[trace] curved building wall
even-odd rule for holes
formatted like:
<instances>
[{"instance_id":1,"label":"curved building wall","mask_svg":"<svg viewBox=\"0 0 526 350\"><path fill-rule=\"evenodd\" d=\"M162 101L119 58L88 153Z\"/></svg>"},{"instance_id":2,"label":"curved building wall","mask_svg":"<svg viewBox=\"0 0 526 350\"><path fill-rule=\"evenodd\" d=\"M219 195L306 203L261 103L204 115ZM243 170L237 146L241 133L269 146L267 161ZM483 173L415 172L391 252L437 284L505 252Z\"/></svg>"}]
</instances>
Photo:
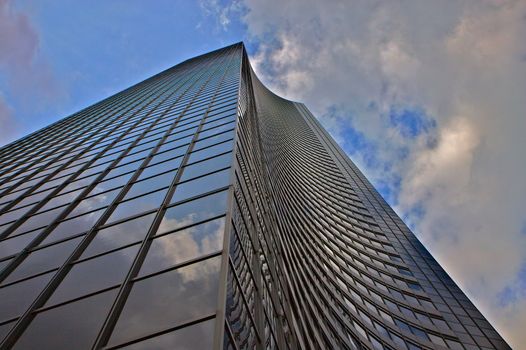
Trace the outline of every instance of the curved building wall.
<instances>
[{"instance_id":1,"label":"curved building wall","mask_svg":"<svg viewBox=\"0 0 526 350\"><path fill-rule=\"evenodd\" d=\"M227 307L227 320L231 320L229 333L242 348L256 345L259 337L263 347L319 349L460 349L509 348L503 340L449 277L312 115L304 105L281 98L267 89L252 71L245 53L243 64L237 146L237 160L230 255L231 259L230 279L240 283L230 291ZM229 308L236 311L242 299L247 301L246 310L228 313ZM248 323L252 326L250 334L240 334L239 329L247 330Z\"/></svg>"}]
</instances>

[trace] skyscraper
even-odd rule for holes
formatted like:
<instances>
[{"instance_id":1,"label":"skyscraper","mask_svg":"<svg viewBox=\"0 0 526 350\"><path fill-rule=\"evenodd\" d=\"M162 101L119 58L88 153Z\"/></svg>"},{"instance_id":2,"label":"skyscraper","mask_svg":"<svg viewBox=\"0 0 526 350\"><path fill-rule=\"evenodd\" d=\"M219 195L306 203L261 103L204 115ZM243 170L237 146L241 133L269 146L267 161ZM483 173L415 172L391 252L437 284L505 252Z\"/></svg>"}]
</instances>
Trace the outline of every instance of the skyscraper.
<instances>
[{"instance_id":1,"label":"skyscraper","mask_svg":"<svg viewBox=\"0 0 526 350\"><path fill-rule=\"evenodd\" d=\"M251 68L243 45L239 43L186 61L60 121L0 149L0 336L2 348L25 349L486 349L509 349L505 342L444 271L322 127L304 105L280 98L263 86Z\"/></svg>"}]
</instances>

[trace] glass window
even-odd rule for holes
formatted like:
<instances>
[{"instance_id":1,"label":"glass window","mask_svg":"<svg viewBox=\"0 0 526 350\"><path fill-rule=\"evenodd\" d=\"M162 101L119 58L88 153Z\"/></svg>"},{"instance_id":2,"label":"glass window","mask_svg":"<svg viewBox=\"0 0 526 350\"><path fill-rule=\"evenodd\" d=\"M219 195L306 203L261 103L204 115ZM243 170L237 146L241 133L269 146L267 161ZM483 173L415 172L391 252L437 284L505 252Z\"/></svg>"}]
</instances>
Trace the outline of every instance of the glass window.
<instances>
[{"instance_id":1,"label":"glass window","mask_svg":"<svg viewBox=\"0 0 526 350\"><path fill-rule=\"evenodd\" d=\"M67 193L71 191L83 188L88 185L92 183L98 175L92 175L92 176L77 180L69 184L65 187L58 193L62 194Z\"/></svg>"},{"instance_id":2,"label":"glass window","mask_svg":"<svg viewBox=\"0 0 526 350\"><path fill-rule=\"evenodd\" d=\"M464 348L459 342L447 339L446 340L446 341L450 349L457 350L463 350Z\"/></svg>"},{"instance_id":3,"label":"glass window","mask_svg":"<svg viewBox=\"0 0 526 350\"><path fill-rule=\"evenodd\" d=\"M204 128L209 128L217 126L230 122L234 122L236 119L236 114L232 115L232 116L224 118L212 120L208 122L204 125Z\"/></svg>"},{"instance_id":4,"label":"glass window","mask_svg":"<svg viewBox=\"0 0 526 350\"><path fill-rule=\"evenodd\" d=\"M117 248L122 246L140 241L144 239L155 216L153 212L152 214L147 215L99 230L89 246L87 247L82 256L84 258Z\"/></svg>"},{"instance_id":5,"label":"glass window","mask_svg":"<svg viewBox=\"0 0 526 350\"><path fill-rule=\"evenodd\" d=\"M174 233L162 236L153 240L139 274L144 275L162 270L192 259L221 250L223 246L224 218L219 218L208 222L183 229Z\"/></svg>"},{"instance_id":6,"label":"glass window","mask_svg":"<svg viewBox=\"0 0 526 350\"><path fill-rule=\"evenodd\" d=\"M124 349L129 350L192 350L213 349L213 342L215 319L209 320L195 324L155 337L124 347Z\"/></svg>"},{"instance_id":7,"label":"glass window","mask_svg":"<svg viewBox=\"0 0 526 350\"><path fill-rule=\"evenodd\" d=\"M219 156L203 161L186 166L180 181L184 181L200 176L204 175L223 168L229 167L232 163L232 153L229 153Z\"/></svg>"},{"instance_id":8,"label":"glass window","mask_svg":"<svg viewBox=\"0 0 526 350\"><path fill-rule=\"evenodd\" d=\"M235 128L235 121L216 127L209 128L205 126L205 127L200 133L200 138L203 138L219 133Z\"/></svg>"},{"instance_id":9,"label":"glass window","mask_svg":"<svg viewBox=\"0 0 526 350\"><path fill-rule=\"evenodd\" d=\"M168 187L171 183L175 175L175 172L169 172L164 174L160 175L144 180L137 182L135 182L125 196L124 200L136 197L145 193L151 192L164 187Z\"/></svg>"},{"instance_id":10,"label":"glass window","mask_svg":"<svg viewBox=\"0 0 526 350\"><path fill-rule=\"evenodd\" d=\"M143 161L139 160L119 167L111 170L106 176L107 179L122 175L133 171L133 172L139 168Z\"/></svg>"},{"instance_id":11,"label":"glass window","mask_svg":"<svg viewBox=\"0 0 526 350\"><path fill-rule=\"evenodd\" d=\"M69 192L62 195L56 196L54 197L46 203L43 207L39 209L39 213L49 209L73 202L82 191L83 190L77 190L75 191Z\"/></svg>"},{"instance_id":12,"label":"glass window","mask_svg":"<svg viewBox=\"0 0 526 350\"><path fill-rule=\"evenodd\" d=\"M214 194L196 199L184 203L167 209L156 234L161 234L211 218L225 213L226 209L228 191L223 191Z\"/></svg>"},{"instance_id":13,"label":"glass window","mask_svg":"<svg viewBox=\"0 0 526 350\"><path fill-rule=\"evenodd\" d=\"M55 291L48 301L46 305L50 305L71 299L122 283L138 251L139 246L133 246L128 248L119 250L115 252L75 264Z\"/></svg>"},{"instance_id":14,"label":"glass window","mask_svg":"<svg viewBox=\"0 0 526 350\"><path fill-rule=\"evenodd\" d=\"M112 222L144 212L151 210L160 206L167 192L167 188L148 194L144 196L140 197L120 203L115 210L111 216L108 220L108 222Z\"/></svg>"},{"instance_id":15,"label":"glass window","mask_svg":"<svg viewBox=\"0 0 526 350\"><path fill-rule=\"evenodd\" d=\"M14 345L13 349L32 349L36 346L41 349L89 349L96 337L103 323L109 309L117 293L117 289L103 293L39 313L36 316L25 331Z\"/></svg>"},{"instance_id":16,"label":"glass window","mask_svg":"<svg viewBox=\"0 0 526 350\"><path fill-rule=\"evenodd\" d=\"M229 185L230 181L230 169L226 169L221 171L193 180L177 185L175 192L172 198L171 203L175 203L185 199L193 197L200 194L206 193L213 190L224 187Z\"/></svg>"},{"instance_id":17,"label":"glass window","mask_svg":"<svg viewBox=\"0 0 526 350\"><path fill-rule=\"evenodd\" d=\"M110 338L110 344L116 344L144 336L163 330L215 313L217 301L218 281L221 257L215 257L139 281L134 284Z\"/></svg>"},{"instance_id":18,"label":"glass window","mask_svg":"<svg viewBox=\"0 0 526 350\"><path fill-rule=\"evenodd\" d=\"M11 234L13 235L29 231L42 227L50 225L65 208L64 206L59 208L55 209L39 214L34 215L29 218L20 226Z\"/></svg>"},{"instance_id":19,"label":"glass window","mask_svg":"<svg viewBox=\"0 0 526 350\"><path fill-rule=\"evenodd\" d=\"M194 147L194 151L222 142L232 139L234 135L234 131L229 131L224 133L223 133L204 139L201 140L195 143Z\"/></svg>"},{"instance_id":20,"label":"glass window","mask_svg":"<svg viewBox=\"0 0 526 350\"><path fill-rule=\"evenodd\" d=\"M1 325L0 326L0 340L2 340L8 333L14 325L16 321L14 321Z\"/></svg>"},{"instance_id":21,"label":"glass window","mask_svg":"<svg viewBox=\"0 0 526 350\"><path fill-rule=\"evenodd\" d=\"M176 141L176 143L169 143L165 144L158 149L156 154L157 160L162 159L163 156L160 154L164 154L164 157L168 157L166 159L172 158L184 155L187 151L188 147L187 145L179 146Z\"/></svg>"},{"instance_id":22,"label":"glass window","mask_svg":"<svg viewBox=\"0 0 526 350\"><path fill-rule=\"evenodd\" d=\"M2 258L19 252L26 247L28 243L32 241L42 230L36 230L31 232L2 241L0 241L0 258Z\"/></svg>"},{"instance_id":23,"label":"glass window","mask_svg":"<svg viewBox=\"0 0 526 350\"><path fill-rule=\"evenodd\" d=\"M232 150L233 146L233 141L228 141L223 143L206 148L196 151L192 152L189 158L188 163L192 163L214 156L218 154L224 153Z\"/></svg>"},{"instance_id":24,"label":"glass window","mask_svg":"<svg viewBox=\"0 0 526 350\"><path fill-rule=\"evenodd\" d=\"M92 211L99 208L105 207L111 203L119 193L121 189L117 189L112 191L102 193L82 200L78 204L72 212L66 217L69 218L88 212Z\"/></svg>"},{"instance_id":25,"label":"glass window","mask_svg":"<svg viewBox=\"0 0 526 350\"><path fill-rule=\"evenodd\" d=\"M0 321L6 320L21 315L30 305L49 281L53 275L53 273L49 273L44 275L38 276L15 284L0 288L0 298L2 305L0 309Z\"/></svg>"},{"instance_id":26,"label":"glass window","mask_svg":"<svg viewBox=\"0 0 526 350\"><path fill-rule=\"evenodd\" d=\"M428 334L430 338L433 343L444 347L447 347L446 343L444 341L441 337L436 336L432 334Z\"/></svg>"},{"instance_id":27,"label":"glass window","mask_svg":"<svg viewBox=\"0 0 526 350\"><path fill-rule=\"evenodd\" d=\"M112 178L113 179L106 180L97 184L94 189L90 192L90 195L92 195L106 191L113 188L122 187L126 184L133 174L134 173L130 173L123 175Z\"/></svg>"},{"instance_id":28,"label":"glass window","mask_svg":"<svg viewBox=\"0 0 526 350\"><path fill-rule=\"evenodd\" d=\"M91 229L103 213L105 209L100 209L100 210L89 213L70 219L60 222L50 234L45 238L41 244L42 245L46 244L60 240L85 232Z\"/></svg>"},{"instance_id":29,"label":"glass window","mask_svg":"<svg viewBox=\"0 0 526 350\"><path fill-rule=\"evenodd\" d=\"M203 140L209 137L227 132L234 132L235 124L235 123L230 124L226 127L222 126L218 128L213 128L205 131L201 131L198 136L198 140Z\"/></svg>"},{"instance_id":30,"label":"glass window","mask_svg":"<svg viewBox=\"0 0 526 350\"><path fill-rule=\"evenodd\" d=\"M170 171L175 175L175 172L180 165L183 157L180 157L173 159L160 163L145 168L137 180L141 180L145 178Z\"/></svg>"},{"instance_id":31,"label":"glass window","mask_svg":"<svg viewBox=\"0 0 526 350\"><path fill-rule=\"evenodd\" d=\"M9 275L5 281L8 283L24 277L26 277L55 268L59 267L64 263L66 259L80 242L81 238L77 238L72 240L34 251L29 254L13 272Z\"/></svg>"},{"instance_id":32,"label":"glass window","mask_svg":"<svg viewBox=\"0 0 526 350\"><path fill-rule=\"evenodd\" d=\"M17 220L30 210L33 206L28 206L21 208L13 210L12 210L0 216L0 225Z\"/></svg>"},{"instance_id":33,"label":"glass window","mask_svg":"<svg viewBox=\"0 0 526 350\"><path fill-rule=\"evenodd\" d=\"M173 133L167 137L164 142L165 145L169 143L170 143L170 146L167 145L166 147L171 148L178 147L184 145L186 145L190 143L193 137L193 135L184 137L183 138L181 134L175 133L176 134Z\"/></svg>"},{"instance_id":34,"label":"glass window","mask_svg":"<svg viewBox=\"0 0 526 350\"><path fill-rule=\"evenodd\" d=\"M20 207L29 204L38 202L45 198L51 191L52 190L48 190L46 191L40 192L36 194L33 194L25 198L16 205L15 207ZM4 200L0 199L0 203Z\"/></svg>"}]
</instances>

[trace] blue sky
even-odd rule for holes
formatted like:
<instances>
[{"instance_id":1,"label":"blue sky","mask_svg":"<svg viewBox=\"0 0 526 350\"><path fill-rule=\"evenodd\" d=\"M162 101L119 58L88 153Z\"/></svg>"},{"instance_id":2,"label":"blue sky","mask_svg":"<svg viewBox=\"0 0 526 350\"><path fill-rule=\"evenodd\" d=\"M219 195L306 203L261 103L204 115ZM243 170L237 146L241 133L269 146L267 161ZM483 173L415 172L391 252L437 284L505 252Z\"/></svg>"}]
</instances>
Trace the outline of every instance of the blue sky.
<instances>
[{"instance_id":1,"label":"blue sky","mask_svg":"<svg viewBox=\"0 0 526 350\"><path fill-rule=\"evenodd\" d=\"M526 336L522 330L526 322L526 198L525 117L524 93L526 86L526 2L511 0L474 0L442 2L342 1L289 0L185 1L52 1L0 0L0 146L98 101L183 60L243 40L257 74L272 90L287 98L304 102L309 107L462 288L516 349L526 342Z\"/></svg>"},{"instance_id":2,"label":"blue sky","mask_svg":"<svg viewBox=\"0 0 526 350\"><path fill-rule=\"evenodd\" d=\"M244 27L239 21L231 20L226 31L218 19L200 6L199 2L187 1L158 1L153 5L138 1L90 1L83 2L59 1L18 1L8 3L11 18L18 16L26 16L39 41L35 43L34 53L26 67L36 72L42 69L49 70L49 75L41 78L52 87L52 94L42 93L38 85L27 82L23 93L8 84L11 67L4 67L0 72L0 87L3 97L15 113L18 124L15 132L4 136L3 143L13 137L24 135L28 132L47 125L58 118L75 112L185 59L244 39ZM19 40L27 40L23 35Z\"/></svg>"}]
</instances>

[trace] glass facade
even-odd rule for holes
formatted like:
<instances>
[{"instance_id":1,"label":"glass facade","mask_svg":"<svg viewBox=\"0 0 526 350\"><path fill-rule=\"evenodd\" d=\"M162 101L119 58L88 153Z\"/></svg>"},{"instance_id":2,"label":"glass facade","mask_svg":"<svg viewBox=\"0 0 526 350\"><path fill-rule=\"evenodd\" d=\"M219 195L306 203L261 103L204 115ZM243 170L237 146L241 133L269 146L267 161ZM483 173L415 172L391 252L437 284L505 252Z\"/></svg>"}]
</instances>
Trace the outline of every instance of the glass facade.
<instances>
[{"instance_id":1,"label":"glass facade","mask_svg":"<svg viewBox=\"0 0 526 350\"><path fill-rule=\"evenodd\" d=\"M239 43L189 60L0 149L0 337L2 349L462 349L509 349L507 345L303 105L278 97L263 86L253 72L243 45Z\"/></svg>"}]
</instances>

